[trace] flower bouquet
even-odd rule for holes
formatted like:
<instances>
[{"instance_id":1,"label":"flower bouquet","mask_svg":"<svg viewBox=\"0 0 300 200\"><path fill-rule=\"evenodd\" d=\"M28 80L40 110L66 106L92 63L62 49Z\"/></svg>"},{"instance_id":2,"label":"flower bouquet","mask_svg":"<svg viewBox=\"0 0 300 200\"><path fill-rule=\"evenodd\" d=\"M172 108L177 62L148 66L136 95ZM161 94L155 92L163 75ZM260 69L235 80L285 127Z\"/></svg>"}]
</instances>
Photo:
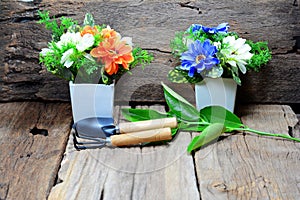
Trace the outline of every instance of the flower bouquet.
<instances>
[{"instance_id":1,"label":"flower bouquet","mask_svg":"<svg viewBox=\"0 0 300 200\"><path fill-rule=\"evenodd\" d=\"M223 23L215 27L208 27L198 24L191 25L186 31L176 33L175 38L171 41L170 46L175 57L181 60L181 64L169 72L168 77L170 81L177 83L195 83L196 101L198 110L215 101L216 105L222 105L232 111L234 106L236 88L236 84L241 85L241 81L239 77L240 73L245 74L249 70L259 71L260 67L266 64L271 58L271 53L267 45L267 42L255 42L241 38L237 33L228 31L229 27L228 23ZM198 88L202 88L206 93L198 95L197 96ZM232 105L228 105L229 97L234 96ZM224 94L223 97L219 95L215 95L212 91L216 91L216 94ZM214 84L219 83L220 88ZM204 105L199 105L203 100ZM228 90L225 88L229 86Z\"/></svg>"},{"instance_id":2,"label":"flower bouquet","mask_svg":"<svg viewBox=\"0 0 300 200\"><path fill-rule=\"evenodd\" d=\"M40 19L39 23L44 24L46 28L52 32L52 39L47 48L43 48L40 54L40 61L52 74L70 81L70 88L73 116L75 122L83 118L95 116L111 117L113 112L114 84L123 74L140 64L143 67L148 64L153 60L153 56L149 55L147 51L137 47L133 47L132 39L129 37L123 37L109 26L104 25L96 25L92 15L87 13L82 26L78 25L78 22L70 18L62 17L58 20L49 17L49 11L39 12Z\"/></svg>"}]
</instances>

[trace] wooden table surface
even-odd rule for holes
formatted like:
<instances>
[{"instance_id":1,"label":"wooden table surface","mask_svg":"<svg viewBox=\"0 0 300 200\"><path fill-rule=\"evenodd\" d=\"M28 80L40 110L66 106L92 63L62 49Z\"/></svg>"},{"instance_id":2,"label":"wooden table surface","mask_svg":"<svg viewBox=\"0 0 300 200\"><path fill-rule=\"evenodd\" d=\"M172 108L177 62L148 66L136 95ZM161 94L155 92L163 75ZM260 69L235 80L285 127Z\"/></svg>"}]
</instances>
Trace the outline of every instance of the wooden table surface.
<instances>
[{"instance_id":1,"label":"wooden table surface","mask_svg":"<svg viewBox=\"0 0 300 200\"><path fill-rule=\"evenodd\" d=\"M218 142L211 144L191 155L186 152L186 148L192 137L200 133L181 132L169 143L165 145L113 148L105 147L101 149L96 149L77 151L73 145L71 124L72 120L70 105L66 103L17 102L13 103L1 103L0 141L0 199L65 199L69 200L76 199L123 199L201 199L205 200L220 199L298 199L300 195L300 144L286 140L263 137L248 133L238 133L233 135L221 137ZM289 134L300 137L299 121L289 106L281 105L245 105L237 107L236 111L246 125L259 130ZM123 106L115 106L115 116L118 121L124 121L120 110ZM160 105L152 105L152 109L163 111L164 107ZM143 108L148 106L137 106Z\"/></svg>"}]
</instances>

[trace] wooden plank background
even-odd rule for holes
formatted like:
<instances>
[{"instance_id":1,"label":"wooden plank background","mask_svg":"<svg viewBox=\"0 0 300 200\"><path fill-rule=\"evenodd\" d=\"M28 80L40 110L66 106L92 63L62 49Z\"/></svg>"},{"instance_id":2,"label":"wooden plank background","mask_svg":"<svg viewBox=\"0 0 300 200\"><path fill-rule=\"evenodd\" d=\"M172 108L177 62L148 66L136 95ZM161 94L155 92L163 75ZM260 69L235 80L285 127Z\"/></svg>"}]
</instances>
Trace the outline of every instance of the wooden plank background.
<instances>
[{"instance_id":1,"label":"wooden plank background","mask_svg":"<svg viewBox=\"0 0 300 200\"><path fill-rule=\"evenodd\" d=\"M85 13L89 12L93 14L97 23L104 23L108 24L125 36L133 37L134 43L150 51L155 57L155 61L143 71L139 68L133 71L133 76L125 76L119 81L127 84L117 84L117 90L116 101L127 101L134 100L152 102L163 102L160 81L170 84L166 79L167 72L177 64L171 55L169 45L170 39L174 37L176 31L183 30L193 23L200 23L209 26L214 26L223 22L230 22L231 30L237 32L242 36L255 41L264 40L268 41L273 55L273 60L259 73L251 72L242 78L243 85L239 88L237 101L241 103L300 103L299 87L300 63L299 47L300 43L300 11L298 2L290 0L262 0L258 1L238 0L227 1L199 0L184 1L180 0L146 0L142 1L134 0L119 0L103 1L97 0L77 1L63 0L59 1L47 0L34 0L30 2L19 0L1 0L0 31L1 36L0 45L0 101L25 100L52 100L69 101L68 83L55 77L47 72L38 62L38 54L41 48L45 47L51 36L42 25L37 24L37 10L50 10L51 14L58 17L65 15L82 22ZM173 84L174 88L184 86ZM185 90L180 89L183 94Z\"/></svg>"}]
</instances>

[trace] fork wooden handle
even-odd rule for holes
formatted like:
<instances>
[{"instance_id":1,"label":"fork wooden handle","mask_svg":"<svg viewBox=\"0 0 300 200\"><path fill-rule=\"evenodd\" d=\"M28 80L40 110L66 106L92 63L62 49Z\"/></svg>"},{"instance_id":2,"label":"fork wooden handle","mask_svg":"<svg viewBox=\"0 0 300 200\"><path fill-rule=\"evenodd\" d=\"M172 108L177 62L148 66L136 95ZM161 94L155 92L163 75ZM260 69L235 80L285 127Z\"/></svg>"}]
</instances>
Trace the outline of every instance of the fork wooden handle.
<instances>
[{"instance_id":1,"label":"fork wooden handle","mask_svg":"<svg viewBox=\"0 0 300 200\"><path fill-rule=\"evenodd\" d=\"M140 143L151 142L167 140L173 139L172 138L171 128L169 127L166 128L162 128L150 130L134 132L130 133L115 135L111 136L110 138L112 146L123 146L139 144Z\"/></svg>"},{"instance_id":2,"label":"fork wooden handle","mask_svg":"<svg viewBox=\"0 0 300 200\"><path fill-rule=\"evenodd\" d=\"M155 129L168 127L173 128L177 127L177 121L176 117L171 117L173 118L163 118L159 119L149 120L134 122L128 122L118 124L120 133L128 133Z\"/></svg>"}]
</instances>

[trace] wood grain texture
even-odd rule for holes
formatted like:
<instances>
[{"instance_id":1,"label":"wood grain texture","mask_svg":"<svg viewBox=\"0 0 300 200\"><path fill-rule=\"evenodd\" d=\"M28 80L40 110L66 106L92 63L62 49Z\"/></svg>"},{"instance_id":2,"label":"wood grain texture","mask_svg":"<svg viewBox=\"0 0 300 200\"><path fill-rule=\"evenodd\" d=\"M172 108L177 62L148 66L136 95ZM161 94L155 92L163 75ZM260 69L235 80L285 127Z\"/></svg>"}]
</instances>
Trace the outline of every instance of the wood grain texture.
<instances>
[{"instance_id":1,"label":"wood grain texture","mask_svg":"<svg viewBox=\"0 0 300 200\"><path fill-rule=\"evenodd\" d=\"M193 23L200 23L209 26L215 26L222 22L230 22L231 30L237 32L243 37L257 41L264 40L268 41L273 54L273 59L260 73L250 72L243 80L243 86L239 88L238 101L242 103L300 103L299 75L299 60L300 12L299 5L294 5L293 1L277 0L263 0L259 1L235 0L230 1L196 0L184 2L177 0L160 1L156 0L120 0L102 1L98 0L76 1L63 0L58 2L50 0L28 2L1 0L0 27L1 38L0 43L0 101L7 101L25 99L36 99L69 101L68 83L53 76L44 69L38 62L38 54L41 48L45 47L51 36L42 25L37 24L37 10L49 9L52 15L59 17L63 15L82 21L85 13L90 12L94 15L97 23L105 23L110 25L124 36L132 37L135 44L149 50L155 57L155 61L144 70L137 69L132 76L127 76L122 79L127 85L120 84L116 97L117 101L130 101L163 102L162 89L160 85L161 80L170 85L166 78L168 71L178 63L170 55L169 40L173 38L176 31L184 30ZM177 84L173 87L182 87ZM182 94L186 91L181 88Z\"/></svg>"},{"instance_id":2,"label":"wood grain texture","mask_svg":"<svg viewBox=\"0 0 300 200\"><path fill-rule=\"evenodd\" d=\"M43 103L27 102L19 103L0 103L0 161L0 199L34 199L38 200L45 199L53 186L61 160L63 155L70 130L71 114L71 110L68 103L51 103L47 104Z\"/></svg>"},{"instance_id":3,"label":"wood grain texture","mask_svg":"<svg viewBox=\"0 0 300 200\"><path fill-rule=\"evenodd\" d=\"M203 148L195 154L195 161L200 190L202 199L292 199L296 200L300 197L299 188L300 174L299 170L300 160L299 152L300 148L300 144L285 140L259 136L251 133L245 133L245 135L241 134L231 135L218 142ZM292 134L299 131L296 125L298 121L296 116L288 106L270 105L252 105L244 107L238 109L243 122L250 127L259 130L277 133Z\"/></svg>"},{"instance_id":4,"label":"wood grain texture","mask_svg":"<svg viewBox=\"0 0 300 200\"><path fill-rule=\"evenodd\" d=\"M186 146L189 142L191 138L190 133L180 133L180 136L170 144L151 146L143 146L120 148L106 148L80 151L74 150L71 137L69 140L66 153L59 172L59 177L60 181L50 192L49 200L64 199L102 199L106 200L115 199L193 199L199 199L199 194L196 183L196 179L192 157L186 154ZM122 120L117 108L117 115ZM161 105L157 108L162 109Z\"/></svg>"}]
</instances>

